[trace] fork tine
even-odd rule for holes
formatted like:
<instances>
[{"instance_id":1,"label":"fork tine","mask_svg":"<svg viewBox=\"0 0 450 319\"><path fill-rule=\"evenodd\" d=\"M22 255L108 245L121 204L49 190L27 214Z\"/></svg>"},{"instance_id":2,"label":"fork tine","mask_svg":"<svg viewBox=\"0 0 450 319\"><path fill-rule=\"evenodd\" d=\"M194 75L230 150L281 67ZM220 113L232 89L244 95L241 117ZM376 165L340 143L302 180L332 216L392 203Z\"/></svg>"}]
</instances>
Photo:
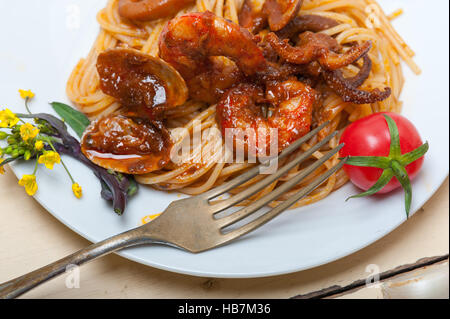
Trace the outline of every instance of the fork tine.
<instances>
[{"instance_id":1,"label":"fork tine","mask_svg":"<svg viewBox=\"0 0 450 319\"><path fill-rule=\"evenodd\" d=\"M257 211L293 188L301 181L312 173L321 166L332 157L337 154L344 144L342 144L330 151L318 161L306 168L300 173L270 193L256 201L248 206L243 208L237 212L225 217L217 220L221 227L226 227L239 221L243 219Z\"/></svg>"},{"instance_id":2,"label":"fork tine","mask_svg":"<svg viewBox=\"0 0 450 319\"><path fill-rule=\"evenodd\" d=\"M251 232L262 226L270 221L276 217L287 209L292 206L301 199L309 194L313 191L335 173L340 169L341 169L348 159L348 156L338 164L328 171L315 179L311 184L306 187L295 194L290 198L263 215L259 217L255 220L243 226L238 229L224 235L221 244L222 245L226 243Z\"/></svg>"},{"instance_id":3,"label":"fork tine","mask_svg":"<svg viewBox=\"0 0 450 319\"><path fill-rule=\"evenodd\" d=\"M297 165L305 161L306 160L323 146L325 145L333 138L339 133L336 131L331 134L295 159L288 163L280 169L275 173L267 176L267 177L251 186L244 191L230 198L213 205L213 209L216 214L230 207L235 205L252 196L267 186L271 184L278 179L285 175Z\"/></svg>"},{"instance_id":4,"label":"fork tine","mask_svg":"<svg viewBox=\"0 0 450 319\"><path fill-rule=\"evenodd\" d=\"M260 165L255 167L243 174L228 182L221 186L215 188L205 193L201 196L209 200L210 200L221 195L238 186L243 184L260 173L261 169L267 166L270 162L270 160L267 160ZM282 152L278 157L279 161L292 153L296 150L303 144L309 140L327 126L331 122L327 121L298 140L293 143Z\"/></svg>"}]
</instances>

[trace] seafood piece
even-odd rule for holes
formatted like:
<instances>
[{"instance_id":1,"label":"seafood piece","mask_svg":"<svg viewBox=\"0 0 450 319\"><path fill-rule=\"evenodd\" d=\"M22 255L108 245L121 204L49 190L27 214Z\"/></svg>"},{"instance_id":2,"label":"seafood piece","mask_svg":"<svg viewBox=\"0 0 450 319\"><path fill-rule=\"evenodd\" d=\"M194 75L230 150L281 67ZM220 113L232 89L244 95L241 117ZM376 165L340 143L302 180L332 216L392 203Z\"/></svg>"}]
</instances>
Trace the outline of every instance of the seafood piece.
<instances>
[{"instance_id":1,"label":"seafood piece","mask_svg":"<svg viewBox=\"0 0 450 319\"><path fill-rule=\"evenodd\" d=\"M279 55L282 58L291 63L298 64L307 64L317 60L321 65L323 67L328 70L336 70L346 66L358 60L371 49L372 43L368 41L361 45L354 46L344 53L335 53L341 48L335 39L325 34L319 33L308 32L301 33L299 37L300 41L296 47L291 46L286 39L284 40L279 39L273 32L267 35L266 40Z\"/></svg>"},{"instance_id":2,"label":"seafood piece","mask_svg":"<svg viewBox=\"0 0 450 319\"><path fill-rule=\"evenodd\" d=\"M264 2L257 0L245 0L243 4L238 18L239 22L239 25L247 29L254 34L258 33L260 31L266 27L267 23L267 17L265 13L263 13L263 8Z\"/></svg>"},{"instance_id":3,"label":"seafood piece","mask_svg":"<svg viewBox=\"0 0 450 319\"><path fill-rule=\"evenodd\" d=\"M304 67L298 70L300 74L307 75L314 81L318 79L323 79L332 90L346 102L351 102L357 104L367 104L385 100L391 95L391 89L387 87L382 91L378 88L371 91L366 91L358 89L370 75L372 63L368 55L372 43L369 40L360 46L354 46L346 52L341 54L335 53L340 50L340 46L335 39L327 35L320 33L306 32L300 34L299 46L293 47L288 43L289 39L281 40L273 33L268 34L265 39L280 56L290 63L299 65ZM358 74L352 78L345 78L340 68L346 66L359 60L362 56L364 63Z\"/></svg>"},{"instance_id":4,"label":"seafood piece","mask_svg":"<svg viewBox=\"0 0 450 319\"><path fill-rule=\"evenodd\" d=\"M110 115L96 120L88 127L83 136L81 144L83 154L94 163L105 168L128 174L144 174L163 168L170 160L170 154L173 144L170 134L160 121L164 116L164 111L183 104L188 96L187 86L180 74L172 67L161 59L147 55L131 49L111 49L100 54L97 63L97 69L100 76L100 86L103 92L116 98L123 106L120 115Z\"/></svg>"},{"instance_id":5,"label":"seafood piece","mask_svg":"<svg viewBox=\"0 0 450 319\"><path fill-rule=\"evenodd\" d=\"M148 55L135 50L119 48L120 49L110 49L100 54L97 61L97 69L100 76L100 86L103 92L117 99L129 114L135 116L152 120L159 119L165 110L181 105L188 99L188 92L186 83L177 71L167 63L159 58Z\"/></svg>"},{"instance_id":6,"label":"seafood piece","mask_svg":"<svg viewBox=\"0 0 450 319\"><path fill-rule=\"evenodd\" d=\"M239 24L253 33L257 33L267 26L267 23L272 31L278 31L284 28L292 20L297 16L301 8L303 0L267 0L264 2L257 0L245 0L243 5L239 14Z\"/></svg>"},{"instance_id":7,"label":"seafood piece","mask_svg":"<svg viewBox=\"0 0 450 319\"><path fill-rule=\"evenodd\" d=\"M189 95L191 99L212 104L216 103L230 87L243 81L245 77L233 61L220 57L210 57L210 67L204 69L204 71L186 81L189 88Z\"/></svg>"},{"instance_id":8,"label":"seafood piece","mask_svg":"<svg viewBox=\"0 0 450 319\"><path fill-rule=\"evenodd\" d=\"M168 130L159 122L149 122L144 119L126 117L122 115L110 115L92 122L85 132L81 140L82 152L92 162L101 167L128 174L145 174L163 168L170 160L170 154L173 143Z\"/></svg>"},{"instance_id":9,"label":"seafood piece","mask_svg":"<svg viewBox=\"0 0 450 319\"><path fill-rule=\"evenodd\" d=\"M243 76L250 76L266 69L266 61L262 51L257 45L254 37L248 30L220 17L216 16L210 12L187 14L173 19L165 26L160 37L160 57L174 67L185 79L192 97L201 101L212 103L218 102L223 92ZM224 62L223 57L229 58L228 62ZM219 65L225 63L227 67ZM235 64L229 64L232 60Z\"/></svg>"},{"instance_id":10,"label":"seafood piece","mask_svg":"<svg viewBox=\"0 0 450 319\"><path fill-rule=\"evenodd\" d=\"M304 0L266 0L263 7L263 12L267 15L270 28L273 31L278 31L285 27L289 22L297 16L300 10Z\"/></svg>"},{"instance_id":11,"label":"seafood piece","mask_svg":"<svg viewBox=\"0 0 450 319\"><path fill-rule=\"evenodd\" d=\"M391 88L387 87L382 91L378 88L371 91L366 91L358 89L356 85L360 84L362 79L365 75L362 72L366 71L363 68L359 75L355 77L348 80L344 78L343 74L340 70L332 71L324 70L322 75L326 82L328 86L346 102L351 102L357 104L368 104L373 103L387 99L391 94Z\"/></svg>"},{"instance_id":12,"label":"seafood piece","mask_svg":"<svg viewBox=\"0 0 450 319\"><path fill-rule=\"evenodd\" d=\"M288 24L282 29L276 32L277 36L282 39L291 39L299 34L308 31L315 32L320 32L339 25L337 21L329 18L317 15L302 15L296 17Z\"/></svg>"},{"instance_id":13,"label":"seafood piece","mask_svg":"<svg viewBox=\"0 0 450 319\"><path fill-rule=\"evenodd\" d=\"M368 78L372 69L372 62L368 54L367 54L363 56L363 64L358 73L353 77L344 79L350 84L348 85L350 85L356 88L360 87Z\"/></svg>"},{"instance_id":14,"label":"seafood piece","mask_svg":"<svg viewBox=\"0 0 450 319\"><path fill-rule=\"evenodd\" d=\"M173 16L180 10L189 5L194 3L196 0L119 0L119 13L121 17L132 20L137 21L148 21Z\"/></svg>"},{"instance_id":15,"label":"seafood piece","mask_svg":"<svg viewBox=\"0 0 450 319\"><path fill-rule=\"evenodd\" d=\"M330 88L346 102L351 102L357 104L368 104L373 103L387 99L391 95L391 90L388 86L382 91L378 89L367 91L358 89L369 77L372 67L372 62L367 53L363 57L363 64L358 73L354 77L345 78L341 70L330 71L322 68L318 62L313 62L304 66L303 70L300 70L300 73L310 76L315 81L323 79Z\"/></svg>"},{"instance_id":16,"label":"seafood piece","mask_svg":"<svg viewBox=\"0 0 450 319\"><path fill-rule=\"evenodd\" d=\"M270 105L276 106L272 116L268 118L270 126L278 129L278 140L280 150L288 146L293 142L307 134L310 130L312 122L312 113L314 104L318 98L318 94L315 90L294 78L281 82L272 82L267 84L266 91L266 98Z\"/></svg>"},{"instance_id":17,"label":"seafood piece","mask_svg":"<svg viewBox=\"0 0 450 319\"><path fill-rule=\"evenodd\" d=\"M259 156L265 156L270 147L271 140L274 138L270 136L270 129L277 129L278 133L278 143L279 151L281 151L293 142L308 133L311 127L313 106L317 99L317 93L313 89L294 78L281 82L269 82L265 91L257 85L244 83L232 88L217 105L217 120L221 128L223 136L226 136L226 129L238 129L245 131L252 128L256 134L256 141L250 142L247 136L244 140L235 140L239 145L243 145L247 151L250 143L255 143L256 153ZM266 118L263 114L261 106L268 104L273 108L273 113ZM264 137L257 136L265 131L265 145L260 144Z\"/></svg>"}]
</instances>

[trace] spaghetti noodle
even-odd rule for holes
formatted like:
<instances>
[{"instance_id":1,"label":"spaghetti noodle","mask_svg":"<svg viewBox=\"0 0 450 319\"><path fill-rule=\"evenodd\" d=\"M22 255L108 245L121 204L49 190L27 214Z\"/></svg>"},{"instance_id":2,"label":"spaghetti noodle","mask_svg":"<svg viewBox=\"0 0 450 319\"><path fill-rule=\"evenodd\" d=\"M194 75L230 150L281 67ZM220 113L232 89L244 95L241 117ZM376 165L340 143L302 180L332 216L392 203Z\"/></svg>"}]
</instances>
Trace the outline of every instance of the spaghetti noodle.
<instances>
[{"instance_id":1,"label":"spaghetti noodle","mask_svg":"<svg viewBox=\"0 0 450 319\"><path fill-rule=\"evenodd\" d=\"M338 25L322 32L335 38L339 44L343 45L370 40L374 46L368 54L373 63L371 74L361 87L366 90L388 87L392 88L392 94L388 99L376 103L359 105L347 102L331 91L327 94L322 106L314 111L314 126L326 121L331 121L330 125L318 136L305 145L297 152L303 152L316 143L318 139L336 130L342 131L348 124L373 113L387 111L400 112L402 107L400 96L404 82L401 59L418 75L421 71L413 61L414 53L402 39L392 26L390 20L400 15L400 10L387 17L375 0L305 0L299 15L311 14L323 16L337 21ZM190 149L190 161L181 163L171 162L161 170L144 175L135 176L138 182L163 190L175 190L192 195L199 194L219 185L255 165L251 163L227 163L211 156L224 144L215 119L215 106L190 100L182 106L168 112L167 125L176 144L180 143L188 133L192 137L196 129L207 138L201 139L201 147ZM106 7L98 13L97 17L101 30L88 56L77 64L67 83L67 94L80 110L93 119L119 111L121 106L114 98L103 93L100 88L96 64L98 55L105 50L112 48L129 47L157 57L159 53L158 41L161 31L169 19L161 19L154 21L131 24L120 17L118 7L118 0L109 0ZM190 12L212 11L217 15L238 23L239 12L245 0L197 0L195 4L178 12L178 16ZM306 205L321 200L346 183L348 179L343 171L339 171L310 195L297 203L295 207ZM246 201L244 205L260 198L302 170L307 163L293 169L289 174ZM337 155L291 191L278 200L284 200L310 182L314 177L335 165L338 160ZM311 160L320 159L328 150L337 146L339 139L337 135L324 150L316 152ZM360 69L353 65L343 68L344 76L354 76ZM259 176L234 190L236 193L259 180L264 176ZM280 165L291 159L287 158ZM295 153L291 158L299 155Z\"/></svg>"}]
</instances>

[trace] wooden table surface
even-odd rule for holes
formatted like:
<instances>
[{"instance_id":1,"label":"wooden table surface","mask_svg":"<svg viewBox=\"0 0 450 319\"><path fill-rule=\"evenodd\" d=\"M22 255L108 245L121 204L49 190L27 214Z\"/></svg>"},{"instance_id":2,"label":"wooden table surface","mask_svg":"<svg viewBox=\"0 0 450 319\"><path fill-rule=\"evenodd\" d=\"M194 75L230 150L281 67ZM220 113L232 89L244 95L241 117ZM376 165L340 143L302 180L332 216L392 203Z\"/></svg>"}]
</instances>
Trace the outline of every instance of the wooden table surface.
<instances>
[{"instance_id":1,"label":"wooden table surface","mask_svg":"<svg viewBox=\"0 0 450 319\"><path fill-rule=\"evenodd\" d=\"M351 298L382 298L380 290L367 288L364 284L375 264L383 274L381 279L387 280L394 275L432 264L445 262L448 270L449 234L449 185L448 178L438 191L423 208L408 221L389 235L359 252L327 265L294 274L258 279L223 279L201 278L171 273L151 268L125 259L117 255L109 255L80 268L80 288L66 288L67 274L47 283L24 295L23 298L287 298L328 297ZM17 184L17 179L7 167L6 174L0 177L0 282L6 281L47 264L86 246L90 243L72 231L58 221L31 198Z\"/></svg>"}]
</instances>

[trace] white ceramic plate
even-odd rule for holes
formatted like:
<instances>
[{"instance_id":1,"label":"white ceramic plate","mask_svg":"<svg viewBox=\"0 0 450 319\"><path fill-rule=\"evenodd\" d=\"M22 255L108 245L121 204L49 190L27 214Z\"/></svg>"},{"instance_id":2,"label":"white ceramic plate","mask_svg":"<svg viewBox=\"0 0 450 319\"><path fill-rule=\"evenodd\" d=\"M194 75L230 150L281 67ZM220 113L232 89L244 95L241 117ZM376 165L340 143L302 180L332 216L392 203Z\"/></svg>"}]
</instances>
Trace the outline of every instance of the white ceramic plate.
<instances>
[{"instance_id":1,"label":"white ceramic plate","mask_svg":"<svg viewBox=\"0 0 450 319\"><path fill-rule=\"evenodd\" d=\"M389 195L345 202L345 197L358 191L351 185L347 185L320 203L287 212L266 226L230 245L204 253L195 255L171 248L155 246L127 250L122 256L160 269L197 276L220 277L261 277L295 272L324 264L358 251L389 233L405 221L404 202L402 190ZM20 88L31 89L38 94L31 106L34 111L51 112L48 102L55 101L69 102L65 94L65 84L72 69L80 57L86 56L99 30L95 17L98 10L105 5L106 0L51 0L41 1L17 0L0 2L0 28L2 42L0 52L0 108L8 107L15 111L24 111L23 102L16 91ZM393 23L400 33L417 53L416 61L423 70L422 76L416 76L405 66L404 114L416 124L424 139L428 140L431 146L422 171L413 184L414 196L411 210L416 211L432 196L448 174L448 135L449 131L448 116L448 62L449 58L448 31L448 1L436 0L425 2L421 0L379 1L388 13L401 6L406 13ZM75 161L65 158L73 174L83 187L85 196L77 201L71 193L71 185L62 168L58 167L52 172L42 169L38 172L39 190L35 197L49 212L74 231L91 241L96 242L139 225L144 216L161 212L173 200L180 199L176 194L169 194L142 187L138 196L130 201L126 214L122 217L115 216L109 205L101 199L99 182L88 169ZM32 164L13 165L14 172L19 176L32 172Z\"/></svg>"}]
</instances>

